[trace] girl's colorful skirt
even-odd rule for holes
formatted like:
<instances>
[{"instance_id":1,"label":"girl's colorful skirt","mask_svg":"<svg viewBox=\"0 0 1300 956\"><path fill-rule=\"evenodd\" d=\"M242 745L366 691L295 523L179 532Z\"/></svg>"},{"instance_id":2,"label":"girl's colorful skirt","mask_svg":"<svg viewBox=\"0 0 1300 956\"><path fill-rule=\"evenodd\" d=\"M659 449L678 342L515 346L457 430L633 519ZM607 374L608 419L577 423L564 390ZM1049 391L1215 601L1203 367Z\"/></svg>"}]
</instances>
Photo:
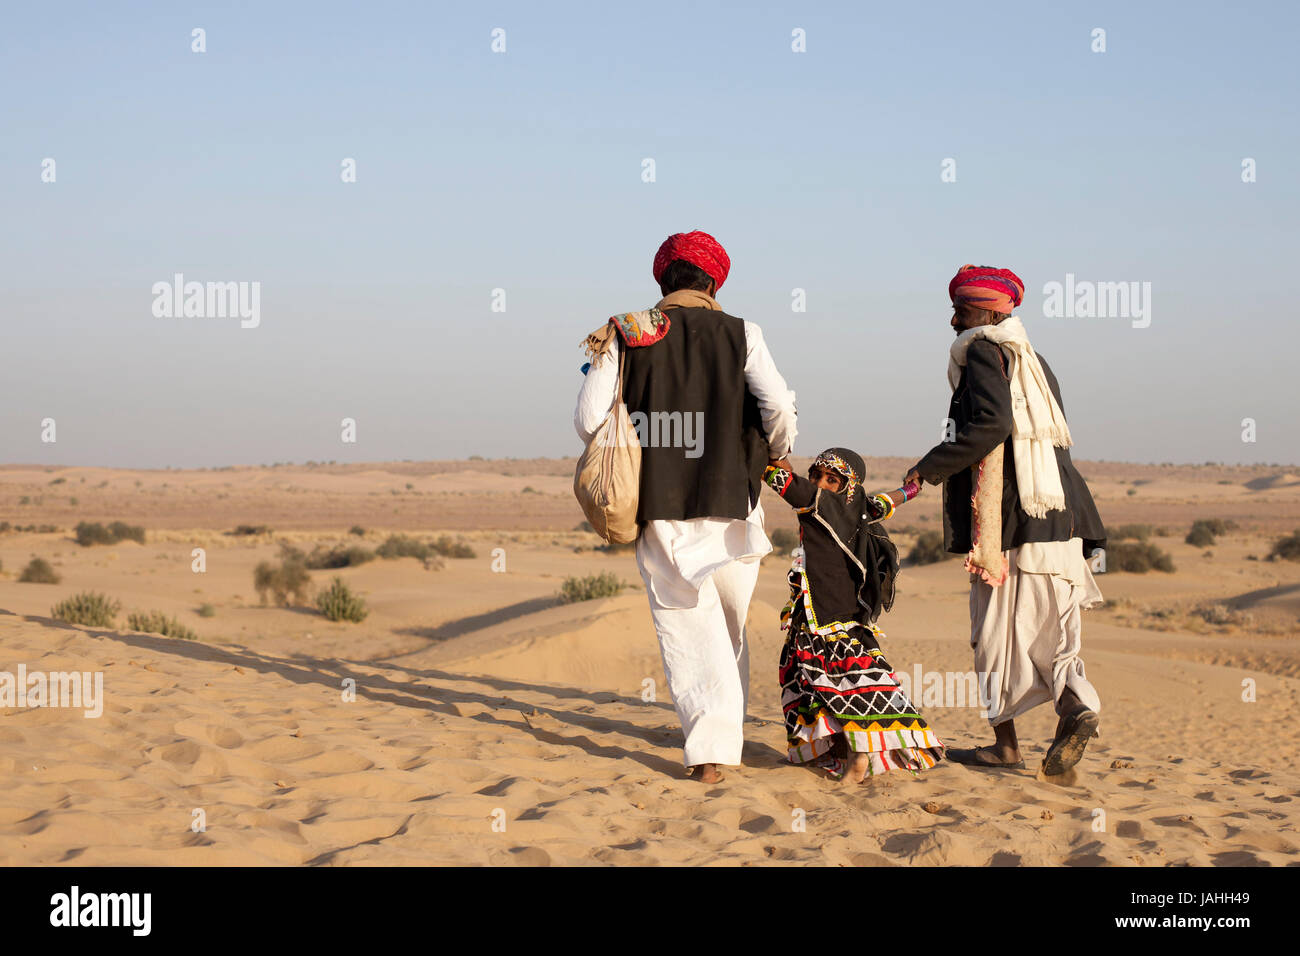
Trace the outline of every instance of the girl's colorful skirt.
<instances>
[{"instance_id":1,"label":"girl's colorful skirt","mask_svg":"<svg viewBox=\"0 0 1300 956\"><path fill-rule=\"evenodd\" d=\"M857 624L846 630L824 636L811 632L799 608L791 617L789 633L781 654L779 669L789 760L799 764L814 762L836 777L842 776L845 764L834 751L837 740L846 740L848 751L870 754L869 777L900 768L914 773L933 767L943 755L944 746L903 690L879 646L880 630Z\"/></svg>"}]
</instances>

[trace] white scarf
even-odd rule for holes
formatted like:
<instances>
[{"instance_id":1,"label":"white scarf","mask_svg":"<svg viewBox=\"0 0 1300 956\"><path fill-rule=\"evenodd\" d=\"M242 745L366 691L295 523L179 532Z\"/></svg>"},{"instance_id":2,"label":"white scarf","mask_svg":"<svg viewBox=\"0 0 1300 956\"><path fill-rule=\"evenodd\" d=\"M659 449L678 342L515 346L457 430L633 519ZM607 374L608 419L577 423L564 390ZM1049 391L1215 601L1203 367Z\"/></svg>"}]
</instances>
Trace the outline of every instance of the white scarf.
<instances>
[{"instance_id":1,"label":"white scarf","mask_svg":"<svg viewBox=\"0 0 1300 956\"><path fill-rule=\"evenodd\" d=\"M975 340L986 339L1000 346L1008 361L1013 416L1012 443L1015 470L1021 506L1031 517L1044 517L1049 510L1065 510L1065 498L1053 446L1069 448L1072 441L1065 418L1049 386L1041 364L1018 317L1011 315L996 325L978 326L960 333L951 349L948 376L951 388L956 389L969 347Z\"/></svg>"}]
</instances>

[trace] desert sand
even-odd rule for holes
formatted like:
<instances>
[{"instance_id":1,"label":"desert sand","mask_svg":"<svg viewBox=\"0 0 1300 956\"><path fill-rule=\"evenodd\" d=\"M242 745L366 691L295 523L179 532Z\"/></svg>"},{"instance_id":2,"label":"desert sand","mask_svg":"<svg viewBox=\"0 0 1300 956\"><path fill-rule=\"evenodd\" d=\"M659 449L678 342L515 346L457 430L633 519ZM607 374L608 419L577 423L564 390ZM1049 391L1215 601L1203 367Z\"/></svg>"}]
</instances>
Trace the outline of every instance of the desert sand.
<instances>
[{"instance_id":1,"label":"desert sand","mask_svg":"<svg viewBox=\"0 0 1300 956\"><path fill-rule=\"evenodd\" d=\"M648 610L631 552L600 550L571 498L572 459L253 467L185 472L0 465L0 629L0 670L102 672L105 697L102 717L69 708L0 707L0 864L162 865L335 864L1293 865L1300 861L1300 563L1266 560L1273 540L1300 527L1300 472L1295 468L1081 463L1108 526L1150 523L1177 570L1099 576L1108 605L1084 615L1084 662L1102 696L1101 733L1070 780L1044 781L1035 772L1056 720L1044 707L1017 721L1029 770L991 773L944 762L917 778L896 773L852 788L786 762L775 674L786 556L765 558L749 624L753 664L745 762L712 789L687 778ZM477 556L429 563L407 557L312 573L314 588L340 576L371 608L362 623L331 623L312 607L262 606L253 588L253 566L276 555L279 543L376 546L394 532L426 539L446 534L469 545ZM966 577L956 560L903 568L895 609L882 619L885 652L900 673L969 671ZM84 590L105 592L123 605L113 628L70 625L49 616L55 603ZM947 745L968 747L991 737L977 706L923 707ZM608 571L630 584L618 596L570 604L556 600L563 580ZM147 542L79 547L71 531L82 520L144 525ZM919 532L939 528L937 488L890 521L904 555ZM126 613L151 610L174 616L199 634L193 641L128 630ZM1231 519L1237 526L1206 549L1182 541L1195 518ZM893 488L909 461L871 459L869 487ZM34 555L50 561L60 584L20 583L19 572ZM766 495L769 529L795 527L787 505ZM270 526L262 535L230 536L238 524ZM206 549L206 572L192 571L193 548Z\"/></svg>"}]
</instances>

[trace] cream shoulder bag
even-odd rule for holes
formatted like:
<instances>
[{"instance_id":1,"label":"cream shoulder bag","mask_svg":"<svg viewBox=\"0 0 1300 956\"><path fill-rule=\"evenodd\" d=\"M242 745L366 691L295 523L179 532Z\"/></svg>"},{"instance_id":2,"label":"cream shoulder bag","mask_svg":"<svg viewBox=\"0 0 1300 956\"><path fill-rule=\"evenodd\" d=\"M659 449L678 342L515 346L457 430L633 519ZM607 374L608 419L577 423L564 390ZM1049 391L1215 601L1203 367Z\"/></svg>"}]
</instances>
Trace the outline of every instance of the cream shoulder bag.
<instances>
[{"instance_id":1,"label":"cream shoulder bag","mask_svg":"<svg viewBox=\"0 0 1300 956\"><path fill-rule=\"evenodd\" d=\"M620 349L618 378L613 406L579 457L575 472L574 493L587 519L597 534L610 543L622 544L635 542L638 534L637 518L641 459L641 448L623 397L623 378L627 351ZM584 343L596 364L617 344L617 331L611 323L588 336Z\"/></svg>"}]
</instances>

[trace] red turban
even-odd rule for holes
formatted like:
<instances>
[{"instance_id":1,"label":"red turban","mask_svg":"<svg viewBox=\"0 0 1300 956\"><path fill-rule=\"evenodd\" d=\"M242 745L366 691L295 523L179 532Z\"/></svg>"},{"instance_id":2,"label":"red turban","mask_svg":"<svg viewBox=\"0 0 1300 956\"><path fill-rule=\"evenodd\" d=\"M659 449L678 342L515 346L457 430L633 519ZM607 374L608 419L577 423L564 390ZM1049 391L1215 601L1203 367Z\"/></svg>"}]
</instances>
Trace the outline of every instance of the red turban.
<instances>
[{"instance_id":1,"label":"red turban","mask_svg":"<svg viewBox=\"0 0 1300 956\"><path fill-rule=\"evenodd\" d=\"M669 265L675 260L684 260L696 266L706 273L715 283L715 292L720 288L729 274L730 260L724 248L710 235L700 230L687 233L679 233L669 236L660 247L655 256L652 269L654 280L658 282Z\"/></svg>"},{"instance_id":2,"label":"red turban","mask_svg":"<svg viewBox=\"0 0 1300 956\"><path fill-rule=\"evenodd\" d=\"M954 305L965 304L1006 314L1010 314L1023 300L1024 285L1019 277L1009 270L968 264L961 267L949 284L949 295Z\"/></svg>"}]
</instances>

